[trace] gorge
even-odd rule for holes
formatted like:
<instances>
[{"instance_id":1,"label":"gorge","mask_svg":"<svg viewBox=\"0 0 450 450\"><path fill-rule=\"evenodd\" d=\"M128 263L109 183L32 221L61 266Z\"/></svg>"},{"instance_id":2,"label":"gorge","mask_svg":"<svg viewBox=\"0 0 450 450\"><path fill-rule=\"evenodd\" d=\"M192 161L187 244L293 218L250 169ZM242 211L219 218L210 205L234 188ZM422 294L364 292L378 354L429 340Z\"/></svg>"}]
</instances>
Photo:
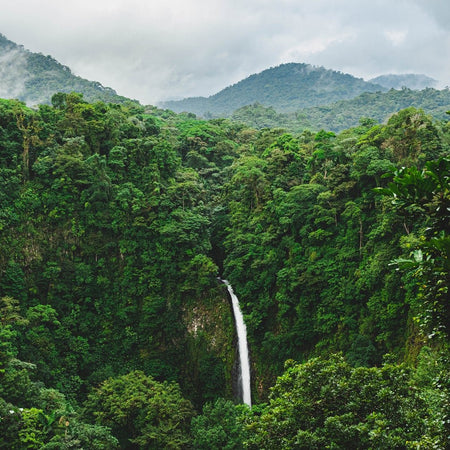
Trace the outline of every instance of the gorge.
<instances>
[{"instance_id":1,"label":"gorge","mask_svg":"<svg viewBox=\"0 0 450 450\"><path fill-rule=\"evenodd\" d=\"M450 125L413 108L403 110L381 125L364 118L357 127L336 133L326 131L291 134L282 129L257 130L226 119L207 121L150 107L85 102L80 94L60 94L36 111L15 100L0 101L0 448L160 448L398 448L406 443L418 448L446 448L448 399L448 242ZM237 329L241 343L243 393L237 402ZM251 375L247 354L245 328L251 353Z\"/></svg>"}]
</instances>

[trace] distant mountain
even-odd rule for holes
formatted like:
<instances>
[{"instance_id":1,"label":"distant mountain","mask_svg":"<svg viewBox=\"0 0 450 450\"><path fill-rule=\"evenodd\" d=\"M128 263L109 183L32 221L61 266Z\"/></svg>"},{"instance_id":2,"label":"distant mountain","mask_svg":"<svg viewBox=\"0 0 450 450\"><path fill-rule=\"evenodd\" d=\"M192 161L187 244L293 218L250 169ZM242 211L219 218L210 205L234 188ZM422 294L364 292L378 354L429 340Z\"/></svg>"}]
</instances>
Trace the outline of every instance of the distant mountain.
<instances>
[{"instance_id":1,"label":"distant mountain","mask_svg":"<svg viewBox=\"0 0 450 450\"><path fill-rule=\"evenodd\" d=\"M230 117L234 120L239 121L257 129L268 128L283 128L292 132L300 132L306 129L316 131L323 129L338 132L358 125L362 117L374 119L377 123L382 123L399 110L411 107L422 109L428 114L439 120L448 120L447 112L450 108L450 89L438 90L430 88L419 91L405 88L400 90L391 89L387 92L363 93L351 100L342 100L332 104L306 108L301 109L295 112L279 113L272 107L266 107L260 104L249 105L236 110Z\"/></svg>"},{"instance_id":2,"label":"distant mountain","mask_svg":"<svg viewBox=\"0 0 450 450\"><path fill-rule=\"evenodd\" d=\"M77 92L82 93L87 101L100 101L115 103L120 103L131 100L117 94L114 90L95 81L90 81L74 75L68 67L61 64L51 57L29 51L7 39L4 35L0 34L0 98L14 98L25 102L30 105L49 103L54 93L61 92Z\"/></svg>"},{"instance_id":3,"label":"distant mountain","mask_svg":"<svg viewBox=\"0 0 450 450\"><path fill-rule=\"evenodd\" d=\"M427 88L432 88L437 86L438 81L432 78L422 74L401 74L397 75L393 74L389 74L385 75L381 75L368 81L382 86L388 89L398 89L407 88L415 90L421 90Z\"/></svg>"},{"instance_id":4,"label":"distant mountain","mask_svg":"<svg viewBox=\"0 0 450 450\"><path fill-rule=\"evenodd\" d=\"M339 100L353 98L364 92L386 91L384 87L344 73L300 63L288 63L272 68L251 76L209 97L197 97L189 98L178 101L168 101L160 105L176 112L192 112L201 116L225 116L229 115L238 108L257 102L265 106L271 106L279 112L286 112L295 111L302 108L332 103Z\"/></svg>"}]
</instances>

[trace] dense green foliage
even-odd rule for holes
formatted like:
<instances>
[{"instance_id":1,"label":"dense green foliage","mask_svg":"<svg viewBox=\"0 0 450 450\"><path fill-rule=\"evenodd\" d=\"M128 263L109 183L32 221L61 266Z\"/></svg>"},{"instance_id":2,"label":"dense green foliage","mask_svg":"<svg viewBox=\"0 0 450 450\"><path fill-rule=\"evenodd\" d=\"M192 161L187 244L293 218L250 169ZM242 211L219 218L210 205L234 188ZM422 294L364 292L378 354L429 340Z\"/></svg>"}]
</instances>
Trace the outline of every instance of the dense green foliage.
<instances>
[{"instance_id":1,"label":"dense green foliage","mask_svg":"<svg viewBox=\"0 0 450 450\"><path fill-rule=\"evenodd\" d=\"M31 380L37 365L17 359L20 343L20 334L25 332L39 309L48 320L55 311L42 305L38 308L30 308L26 318L21 316L19 302L11 297L2 297L0 301L1 322L0 327L0 448L15 449L20 450L25 448L42 449L66 449L71 448L110 449L116 448L118 442L107 427L86 423L79 412L75 411L63 394L52 388L46 388L42 383ZM47 342L49 343L48 330L41 326L41 336L47 333ZM36 340L41 337L36 335Z\"/></svg>"},{"instance_id":2,"label":"dense green foliage","mask_svg":"<svg viewBox=\"0 0 450 450\"><path fill-rule=\"evenodd\" d=\"M98 422L112 427L112 431L121 438L121 446L125 447L130 443L138 444L139 448L156 449L185 447L189 442L189 434L190 420L194 413L191 403L182 398L178 384L173 383L159 382L139 371L135 371L121 377L108 379L90 395L87 405L88 411L92 412Z\"/></svg>"},{"instance_id":3,"label":"dense green foliage","mask_svg":"<svg viewBox=\"0 0 450 450\"><path fill-rule=\"evenodd\" d=\"M0 56L2 63L2 69L0 73L0 97L14 98L25 102L30 105L37 105L43 103L49 103L54 92L62 92L69 93L74 91L82 93L87 101L101 101L117 103L131 102L128 98L118 95L112 88L104 87L101 83L87 80L73 74L70 68L59 63L53 57L31 52L9 40L0 33Z\"/></svg>"},{"instance_id":4,"label":"dense green foliage","mask_svg":"<svg viewBox=\"0 0 450 450\"><path fill-rule=\"evenodd\" d=\"M437 119L444 120L446 116L446 112L450 104L450 93L449 89L437 90L429 88L421 91L416 91L408 89L396 90L391 89L387 92L363 93L353 99L340 101L330 104L301 109L295 112L278 112L272 107L266 107L260 104L254 104L242 107L235 111L230 117L234 120L239 121L257 129L281 127L292 132L299 133L306 129L319 131L321 128L337 132L357 126L361 117L367 117L378 123L386 122L392 114L409 107L413 107L423 110Z\"/></svg>"},{"instance_id":5,"label":"dense green foliage","mask_svg":"<svg viewBox=\"0 0 450 450\"><path fill-rule=\"evenodd\" d=\"M427 410L416 389L412 386L409 373L405 367L393 365L384 365L380 368L352 367L341 358L335 357L328 360L313 359L304 364L292 366L279 378L271 393L270 403L260 416L256 415L248 425L252 432L247 448L260 449L288 448L309 449L335 448L340 449L354 449L375 448L380 449L405 448L407 443L412 444L421 440L426 433Z\"/></svg>"},{"instance_id":6,"label":"dense green foliage","mask_svg":"<svg viewBox=\"0 0 450 450\"><path fill-rule=\"evenodd\" d=\"M192 426L193 448L201 450L236 450L244 448L244 442L246 439L246 433L241 416L246 410L246 406L236 406L230 401L220 398L213 403L207 403L203 408L203 413L192 420Z\"/></svg>"},{"instance_id":7,"label":"dense green foliage","mask_svg":"<svg viewBox=\"0 0 450 450\"><path fill-rule=\"evenodd\" d=\"M188 111L203 116L223 117L229 115L238 108L258 102L266 106L273 106L277 111L284 112L295 111L301 108L331 103L343 99L350 99L364 92L373 92L386 90L379 85L373 84L347 74L305 64L295 63L288 63L262 71L224 89L208 98L202 97L187 98L182 100L165 102L164 106L178 112Z\"/></svg>"},{"instance_id":8,"label":"dense green foliage","mask_svg":"<svg viewBox=\"0 0 450 450\"><path fill-rule=\"evenodd\" d=\"M298 138L275 131L261 132L269 135L271 143L236 161L228 197L230 222L226 245L225 273L238 292L245 312L253 346L258 347L261 360L255 365L260 369L269 362L278 374L285 360L291 357L300 361L313 352L344 351L354 363L368 365L379 363L383 353L405 351L405 338L408 334L410 306L415 294L410 283L390 267L388 263L401 254L403 242L413 239L414 230L421 230L424 225L419 218L407 218L395 211L387 201L377 196L373 189L385 183L382 176L393 164L422 166L426 160L448 152L446 139L439 128L425 114L410 108L392 117L385 126L374 126L369 120L356 129L346 131L337 136L330 132L304 133Z\"/></svg>"},{"instance_id":9,"label":"dense green foliage","mask_svg":"<svg viewBox=\"0 0 450 450\"><path fill-rule=\"evenodd\" d=\"M33 111L18 101L0 100L0 420L2 446L12 448L202 448L219 448L292 447L303 438L336 448L369 448L377 445L406 447L406 440L437 448L444 443L448 386L448 312L445 306L448 290L448 164L450 129L447 121L436 121L422 111L410 108L393 115L384 126L365 119L356 127L337 134L324 130L291 134L282 129L257 130L225 119L206 120L134 104L86 103L81 95L60 93L52 97L52 103ZM225 288L215 277L225 275L239 297L247 323L252 359L254 409L232 406L233 326ZM324 409L300 418L293 409L312 411L320 403ZM383 410L384 394L393 408ZM366 404L370 391L380 394ZM284 369L288 358L299 362ZM391 353L390 363L383 363L384 354ZM349 396L358 384L358 397ZM328 357L340 351L344 357Z\"/></svg>"},{"instance_id":10,"label":"dense green foliage","mask_svg":"<svg viewBox=\"0 0 450 450\"><path fill-rule=\"evenodd\" d=\"M393 180L386 189L380 189L385 193L393 196L395 205L410 214L412 211L416 217L422 217L424 225L419 235L419 239L411 245L410 259L400 258L395 261L399 267L410 271L412 277L418 280L419 288L418 299L422 306L422 316L420 322L430 333L446 336L450 336L450 312L448 305L450 262L450 237L448 233L449 227L448 223L450 207L450 157L427 162L421 171L415 167L403 168L393 173Z\"/></svg>"}]
</instances>

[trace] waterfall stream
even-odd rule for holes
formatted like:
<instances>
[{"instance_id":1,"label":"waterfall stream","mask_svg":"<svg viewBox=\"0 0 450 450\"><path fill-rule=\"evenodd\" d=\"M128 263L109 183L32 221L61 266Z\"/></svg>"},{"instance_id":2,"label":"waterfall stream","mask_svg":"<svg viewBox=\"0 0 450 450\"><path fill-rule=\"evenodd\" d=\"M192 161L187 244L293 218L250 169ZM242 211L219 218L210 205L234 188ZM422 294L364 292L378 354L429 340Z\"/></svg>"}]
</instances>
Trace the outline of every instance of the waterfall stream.
<instances>
[{"instance_id":1,"label":"waterfall stream","mask_svg":"<svg viewBox=\"0 0 450 450\"><path fill-rule=\"evenodd\" d=\"M226 286L231 298L238 341L240 364L240 379L242 391L242 401L249 406L251 406L251 390L250 367L247 340L247 332L246 327L240 307L238 299L234 292L232 287L227 280L221 280Z\"/></svg>"}]
</instances>

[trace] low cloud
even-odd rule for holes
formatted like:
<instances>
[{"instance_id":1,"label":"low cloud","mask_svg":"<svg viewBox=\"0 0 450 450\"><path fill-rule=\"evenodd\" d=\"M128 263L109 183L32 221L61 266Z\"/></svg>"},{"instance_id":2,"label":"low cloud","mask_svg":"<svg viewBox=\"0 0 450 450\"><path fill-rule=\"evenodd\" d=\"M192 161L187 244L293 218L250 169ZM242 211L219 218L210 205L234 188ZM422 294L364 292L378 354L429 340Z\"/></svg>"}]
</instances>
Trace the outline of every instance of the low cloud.
<instances>
[{"instance_id":1,"label":"low cloud","mask_svg":"<svg viewBox=\"0 0 450 450\"><path fill-rule=\"evenodd\" d=\"M285 62L306 62L368 78L385 73L424 73L450 85L450 22L447 1L398 1L382 0L375 2L317 0L313 2L253 0L242 2L238 0L168 0L164 2L149 2L145 0L105 0L69 2L18 0L2 7L0 31L10 39L34 51L52 55L76 74L114 88L119 94L138 99L144 103L155 103L161 100L211 94L251 74Z\"/></svg>"},{"instance_id":2,"label":"low cloud","mask_svg":"<svg viewBox=\"0 0 450 450\"><path fill-rule=\"evenodd\" d=\"M15 49L0 54L0 98L19 98L23 95L25 88L25 83L28 78L28 74L26 68L27 63L22 51Z\"/></svg>"}]
</instances>

